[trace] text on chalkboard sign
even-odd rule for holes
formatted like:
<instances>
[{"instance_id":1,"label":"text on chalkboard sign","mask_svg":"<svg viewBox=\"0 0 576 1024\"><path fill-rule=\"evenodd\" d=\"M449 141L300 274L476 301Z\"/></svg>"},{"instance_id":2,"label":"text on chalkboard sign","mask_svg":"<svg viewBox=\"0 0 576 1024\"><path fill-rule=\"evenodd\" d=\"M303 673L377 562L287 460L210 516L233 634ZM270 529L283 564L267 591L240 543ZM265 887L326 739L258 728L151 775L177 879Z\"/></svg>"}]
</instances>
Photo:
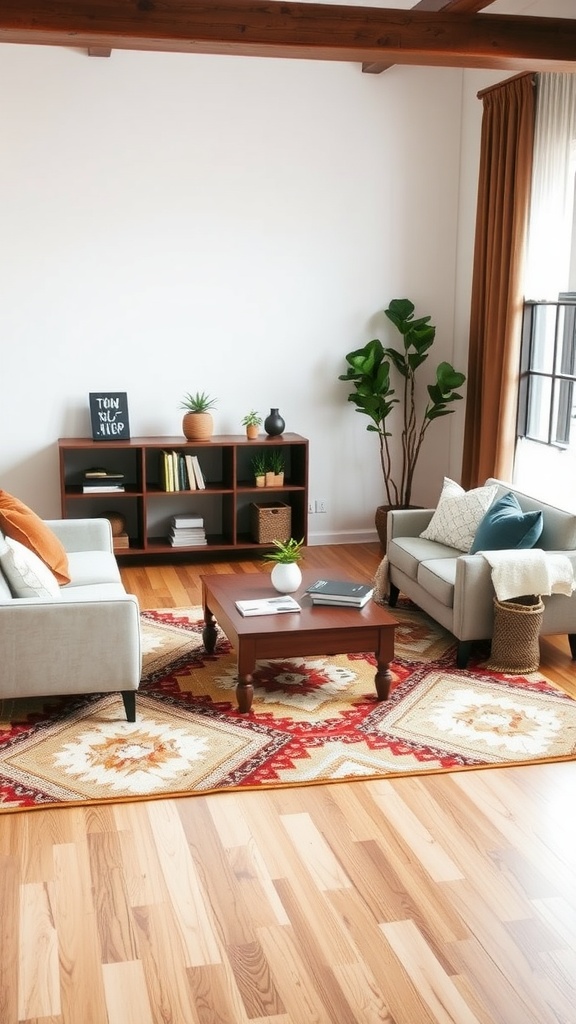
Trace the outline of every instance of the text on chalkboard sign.
<instances>
[{"instance_id":1,"label":"text on chalkboard sign","mask_svg":"<svg viewBox=\"0 0 576 1024\"><path fill-rule=\"evenodd\" d=\"M107 392L89 393L92 434L93 440L121 440L130 438L127 393Z\"/></svg>"}]
</instances>

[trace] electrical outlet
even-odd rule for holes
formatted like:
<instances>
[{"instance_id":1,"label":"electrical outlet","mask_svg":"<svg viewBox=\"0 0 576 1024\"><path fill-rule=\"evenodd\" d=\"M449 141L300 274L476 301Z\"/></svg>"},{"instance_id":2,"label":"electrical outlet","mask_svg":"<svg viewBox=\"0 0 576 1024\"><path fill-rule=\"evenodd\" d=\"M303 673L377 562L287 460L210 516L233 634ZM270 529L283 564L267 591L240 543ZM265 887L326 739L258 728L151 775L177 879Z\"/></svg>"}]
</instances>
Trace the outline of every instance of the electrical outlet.
<instances>
[{"instance_id":1,"label":"electrical outlet","mask_svg":"<svg viewBox=\"0 0 576 1024\"><path fill-rule=\"evenodd\" d=\"M308 514L314 514L315 512L315 508L314 503L311 499L308 503Z\"/></svg>"},{"instance_id":2,"label":"electrical outlet","mask_svg":"<svg viewBox=\"0 0 576 1024\"><path fill-rule=\"evenodd\" d=\"M327 513L327 499L315 499L315 509L316 513Z\"/></svg>"}]
</instances>

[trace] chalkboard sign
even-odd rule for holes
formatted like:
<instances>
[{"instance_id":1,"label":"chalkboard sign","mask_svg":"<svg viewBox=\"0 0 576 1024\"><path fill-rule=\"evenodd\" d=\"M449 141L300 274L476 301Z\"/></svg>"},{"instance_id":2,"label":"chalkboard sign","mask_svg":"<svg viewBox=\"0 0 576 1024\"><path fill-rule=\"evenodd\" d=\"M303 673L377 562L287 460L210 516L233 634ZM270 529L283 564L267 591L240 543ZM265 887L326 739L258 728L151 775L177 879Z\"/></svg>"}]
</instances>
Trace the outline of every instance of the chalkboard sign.
<instances>
[{"instance_id":1,"label":"chalkboard sign","mask_svg":"<svg viewBox=\"0 0 576 1024\"><path fill-rule=\"evenodd\" d=\"M100 393L89 393L92 434L93 440L118 441L130 438L127 393Z\"/></svg>"}]
</instances>

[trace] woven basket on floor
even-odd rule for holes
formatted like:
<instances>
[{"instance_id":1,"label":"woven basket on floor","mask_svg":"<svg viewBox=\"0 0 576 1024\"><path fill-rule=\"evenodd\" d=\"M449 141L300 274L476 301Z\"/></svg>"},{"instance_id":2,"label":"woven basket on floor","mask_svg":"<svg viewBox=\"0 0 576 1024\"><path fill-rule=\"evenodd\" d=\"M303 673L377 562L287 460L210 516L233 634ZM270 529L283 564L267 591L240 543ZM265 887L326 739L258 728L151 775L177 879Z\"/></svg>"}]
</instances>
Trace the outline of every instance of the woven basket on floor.
<instances>
[{"instance_id":1,"label":"woven basket on floor","mask_svg":"<svg viewBox=\"0 0 576 1024\"><path fill-rule=\"evenodd\" d=\"M544 610L542 598L536 595L528 595L510 600L500 601L494 597L494 625L490 660L487 667L493 671L521 674L536 671L540 663L539 636Z\"/></svg>"}]
</instances>

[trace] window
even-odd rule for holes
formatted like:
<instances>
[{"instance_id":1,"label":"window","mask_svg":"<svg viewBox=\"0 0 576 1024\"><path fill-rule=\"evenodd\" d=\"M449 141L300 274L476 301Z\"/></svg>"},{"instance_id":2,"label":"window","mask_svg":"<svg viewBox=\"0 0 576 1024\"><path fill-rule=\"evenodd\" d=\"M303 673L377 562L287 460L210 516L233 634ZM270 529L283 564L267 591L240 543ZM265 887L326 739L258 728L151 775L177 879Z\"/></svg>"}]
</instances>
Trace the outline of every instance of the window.
<instances>
[{"instance_id":1,"label":"window","mask_svg":"<svg viewBox=\"0 0 576 1024\"><path fill-rule=\"evenodd\" d=\"M576 292L560 293L558 301L527 301L524 307L519 398L518 435L544 444L564 448L576 443L576 316Z\"/></svg>"}]
</instances>

